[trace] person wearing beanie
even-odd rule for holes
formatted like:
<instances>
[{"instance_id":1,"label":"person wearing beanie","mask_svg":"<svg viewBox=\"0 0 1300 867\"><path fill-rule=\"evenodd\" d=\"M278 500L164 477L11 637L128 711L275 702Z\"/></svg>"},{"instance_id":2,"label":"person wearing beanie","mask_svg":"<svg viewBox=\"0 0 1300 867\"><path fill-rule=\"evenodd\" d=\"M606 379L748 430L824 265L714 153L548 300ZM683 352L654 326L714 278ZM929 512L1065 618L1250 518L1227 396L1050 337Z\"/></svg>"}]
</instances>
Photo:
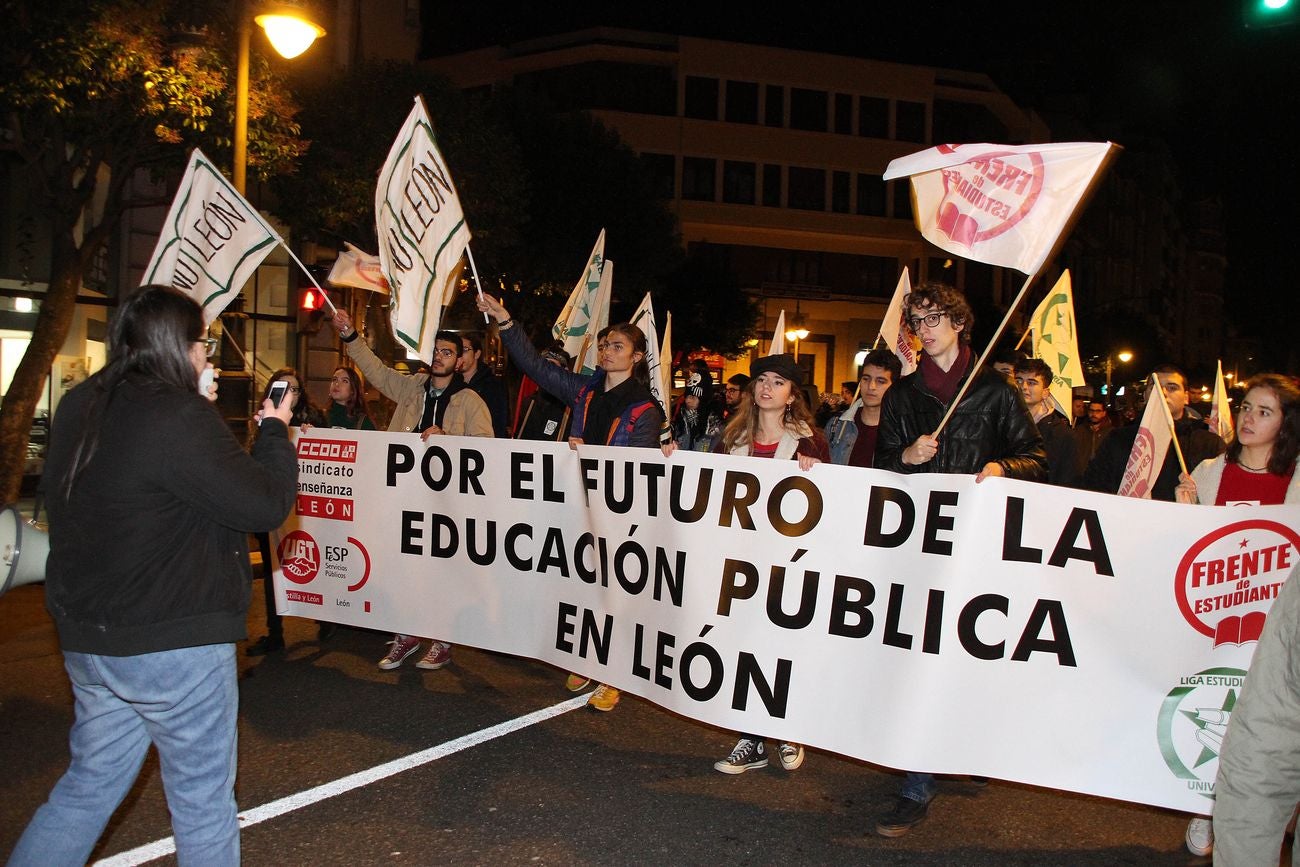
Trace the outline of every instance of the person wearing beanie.
<instances>
[{"instance_id":1,"label":"person wearing beanie","mask_svg":"<svg viewBox=\"0 0 1300 867\"><path fill-rule=\"evenodd\" d=\"M692 372L682 400L672 421L672 436L678 447L688 450L701 451L711 451L713 443L722 428L721 416L708 401L707 388L698 372Z\"/></svg>"}]
</instances>

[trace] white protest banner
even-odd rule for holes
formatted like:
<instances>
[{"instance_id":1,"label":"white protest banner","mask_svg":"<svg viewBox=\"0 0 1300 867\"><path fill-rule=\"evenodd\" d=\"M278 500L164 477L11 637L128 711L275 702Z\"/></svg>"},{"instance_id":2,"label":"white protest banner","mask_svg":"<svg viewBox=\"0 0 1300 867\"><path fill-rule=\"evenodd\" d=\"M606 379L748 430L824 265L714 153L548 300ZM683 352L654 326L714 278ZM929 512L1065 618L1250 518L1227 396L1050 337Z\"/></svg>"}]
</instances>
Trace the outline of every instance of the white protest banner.
<instances>
[{"instance_id":1,"label":"white protest banner","mask_svg":"<svg viewBox=\"0 0 1300 867\"><path fill-rule=\"evenodd\" d=\"M910 330L904 327L905 312L903 306L904 300L911 291L910 278L908 268L903 268L893 296L883 318L880 333L885 342L898 358L902 367L902 375L906 376L915 371L917 364L916 349L912 342Z\"/></svg>"},{"instance_id":2,"label":"white protest banner","mask_svg":"<svg viewBox=\"0 0 1300 867\"><path fill-rule=\"evenodd\" d=\"M1108 143L1059 143L1012 146L996 144L946 144L892 160L882 177L886 180L911 176L916 227L928 241L955 255L1036 275L1041 268L1092 182L1118 147Z\"/></svg>"},{"instance_id":3,"label":"white protest banner","mask_svg":"<svg viewBox=\"0 0 1300 867\"><path fill-rule=\"evenodd\" d=\"M554 338L564 342L564 350L570 357L577 358L582 354L584 342L589 333L594 334L603 325L592 330L591 323L597 311L597 296L605 263L604 252L606 231L602 228L590 255L585 268L554 324L552 331Z\"/></svg>"},{"instance_id":4,"label":"white protest banner","mask_svg":"<svg viewBox=\"0 0 1300 867\"><path fill-rule=\"evenodd\" d=\"M283 241L262 215L242 197L205 155L196 148L193 152L144 275L142 285L156 284L169 285L189 295L203 308L204 322L211 323L236 296L272 249Z\"/></svg>"},{"instance_id":5,"label":"white protest banner","mask_svg":"<svg viewBox=\"0 0 1300 867\"><path fill-rule=\"evenodd\" d=\"M345 250L339 253L326 281L332 284L351 287L389 295L390 287L383 275L379 257L366 253L349 242L345 242Z\"/></svg>"},{"instance_id":6,"label":"white protest banner","mask_svg":"<svg viewBox=\"0 0 1300 867\"><path fill-rule=\"evenodd\" d=\"M459 276L459 263L471 237L460 200L446 164L437 147L433 129L422 99L416 96L415 104L397 137L380 172L375 205L381 267L390 287L390 313L394 337L426 361L432 356L434 336L440 324L443 300Z\"/></svg>"},{"instance_id":7,"label":"white protest banner","mask_svg":"<svg viewBox=\"0 0 1300 867\"><path fill-rule=\"evenodd\" d=\"M1034 357L1040 358L1052 369L1054 376L1049 390L1059 407L1072 406L1073 388L1087 384L1080 361L1075 323L1071 277L1067 268L1030 317L1031 344Z\"/></svg>"},{"instance_id":8,"label":"white protest banner","mask_svg":"<svg viewBox=\"0 0 1300 867\"><path fill-rule=\"evenodd\" d=\"M460 438L314 429L298 436L299 504L276 545L279 612L441 639L534 658L599 680L715 726L813 745L890 767L986 776L1199 812L1209 810L1216 762L1198 735L1205 708L1230 712L1254 647L1243 626L1263 617L1300 555L1300 507L1188 507L1014 481L933 474L902 475L823 463L801 473L795 463L678 451L666 459L656 450Z\"/></svg>"}]
</instances>

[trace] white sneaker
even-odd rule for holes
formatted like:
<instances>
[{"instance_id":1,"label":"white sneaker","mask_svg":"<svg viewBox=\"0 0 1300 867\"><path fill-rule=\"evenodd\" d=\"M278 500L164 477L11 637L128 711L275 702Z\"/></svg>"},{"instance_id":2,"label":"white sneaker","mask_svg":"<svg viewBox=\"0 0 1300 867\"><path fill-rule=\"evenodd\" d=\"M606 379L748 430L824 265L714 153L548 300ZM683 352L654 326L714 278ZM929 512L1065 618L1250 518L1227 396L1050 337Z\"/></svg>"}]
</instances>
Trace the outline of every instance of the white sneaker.
<instances>
[{"instance_id":1,"label":"white sneaker","mask_svg":"<svg viewBox=\"0 0 1300 867\"><path fill-rule=\"evenodd\" d=\"M1208 816L1195 816L1189 822L1185 834L1186 849L1194 855L1203 856L1211 855L1214 840L1212 818Z\"/></svg>"},{"instance_id":2,"label":"white sneaker","mask_svg":"<svg viewBox=\"0 0 1300 867\"><path fill-rule=\"evenodd\" d=\"M798 768L802 765L804 758L804 748L798 744L784 742L779 745L778 753L782 767L788 771L792 771Z\"/></svg>"}]
</instances>

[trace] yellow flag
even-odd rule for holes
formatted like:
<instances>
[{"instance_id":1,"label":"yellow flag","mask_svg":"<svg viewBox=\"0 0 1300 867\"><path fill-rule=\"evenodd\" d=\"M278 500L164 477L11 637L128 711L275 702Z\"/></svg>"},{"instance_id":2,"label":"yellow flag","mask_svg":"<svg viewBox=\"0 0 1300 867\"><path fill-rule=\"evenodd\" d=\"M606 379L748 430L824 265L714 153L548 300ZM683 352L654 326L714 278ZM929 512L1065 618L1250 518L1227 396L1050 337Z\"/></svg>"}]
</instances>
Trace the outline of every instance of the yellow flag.
<instances>
[{"instance_id":1,"label":"yellow flag","mask_svg":"<svg viewBox=\"0 0 1300 867\"><path fill-rule=\"evenodd\" d=\"M1070 273L1066 270L1032 315L1030 323L1034 356L1043 360L1053 370L1053 379L1050 390L1058 405L1069 408L1072 404L1072 388L1086 384L1079 356Z\"/></svg>"}]
</instances>

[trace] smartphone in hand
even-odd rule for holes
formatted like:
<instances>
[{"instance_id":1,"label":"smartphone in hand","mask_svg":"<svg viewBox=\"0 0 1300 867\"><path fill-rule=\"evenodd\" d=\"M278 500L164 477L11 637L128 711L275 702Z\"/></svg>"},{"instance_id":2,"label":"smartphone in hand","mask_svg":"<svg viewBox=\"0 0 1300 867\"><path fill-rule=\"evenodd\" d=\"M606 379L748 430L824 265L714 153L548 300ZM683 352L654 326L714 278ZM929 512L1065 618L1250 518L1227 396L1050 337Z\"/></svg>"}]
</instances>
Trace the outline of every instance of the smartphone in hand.
<instances>
[{"instance_id":1,"label":"smartphone in hand","mask_svg":"<svg viewBox=\"0 0 1300 867\"><path fill-rule=\"evenodd\" d=\"M288 390L288 382L284 380L279 380L272 384L269 391L268 397L274 407L278 408Z\"/></svg>"}]
</instances>

